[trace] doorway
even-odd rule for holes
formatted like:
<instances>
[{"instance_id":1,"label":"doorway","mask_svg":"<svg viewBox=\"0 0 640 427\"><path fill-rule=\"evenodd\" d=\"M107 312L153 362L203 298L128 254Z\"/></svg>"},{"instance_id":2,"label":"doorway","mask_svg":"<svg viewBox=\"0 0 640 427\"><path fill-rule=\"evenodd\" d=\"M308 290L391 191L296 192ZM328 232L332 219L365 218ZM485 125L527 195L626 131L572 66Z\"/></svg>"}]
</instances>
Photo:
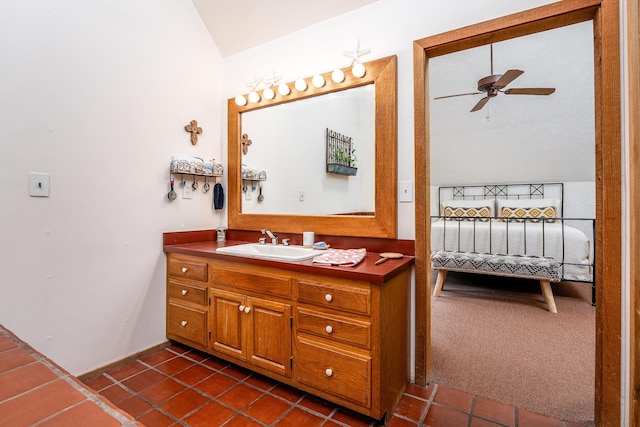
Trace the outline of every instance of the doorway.
<instances>
[{"instance_id":1,"label":"doorway","mask_svg":"<svg viewBox=\"0 0 640 427\"><path fill-rule=\"evenodd\" d=\"M616 0L587 1L565 0L556 3L415 41L414 46L414 98L415 130L416 210L416 383L425 384L429 374L431 353L429 337L430 329L430 294L431 272L429 266L430 240L426 237L430 235L429 213L430 209L429 188L429 102L428 71L430 58L585 21L593 21L594 47L596 166L596 280L597 285L596 330L595 420L598 425L620 425L621 299L621 171L620 90L618 85L620 73L619 30L619 6Z\"/></svg>"}]
</instances>

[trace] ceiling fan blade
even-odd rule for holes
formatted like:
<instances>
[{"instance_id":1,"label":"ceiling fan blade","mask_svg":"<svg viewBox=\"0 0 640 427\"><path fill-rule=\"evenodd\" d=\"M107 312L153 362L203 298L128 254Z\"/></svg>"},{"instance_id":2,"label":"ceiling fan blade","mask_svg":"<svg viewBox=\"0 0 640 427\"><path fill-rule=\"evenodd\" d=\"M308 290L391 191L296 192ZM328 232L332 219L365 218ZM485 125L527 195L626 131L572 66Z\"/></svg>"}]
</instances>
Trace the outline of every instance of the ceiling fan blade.
<instances>
[{"instance_id":1,"label":"ceiling fan blade","mask_svg":"<svg viewBox=\"0 0 640 427\"><path fill-rule=\"evenodd\" d=\"M549 95L555 92L555 88L512 88L507 90L503 92L508 95Z\"/></svg>"},{"instance_id":2,"label":"ceiling fan blade","mask_svg":"<svg viewBox=\"0 0 640 427\"><path fill-rule=\"evenodd\" d=\"M489 101L490 97L488 96L483 98L470 110L470 112L474 112L479 110L483 108L485 104Z\"/></svg>"},{"instance_id":3,"label":"ceiling fan blade","mask_svg":"<svg viewBox=\"0 0 640 427\"><path fill-rule=\"evenodd\" d=\"M497 89L502 89L522 74L525 72L520 70L511 69L506 71L493 86Z\"/></svg>"},{"instance_id":4,"label":"ceiling fan blade","mask_svg":"<svg viewBox=\"0 0 640 427\"><path fill-rule=\"evenodd\" d=\"M449 98L453 97L464 96L481 94L483 92L475 92L471 93L467 93L451 95L437 97L433 98L434 100L439 99Z\"/></svg>"}]
</instances>

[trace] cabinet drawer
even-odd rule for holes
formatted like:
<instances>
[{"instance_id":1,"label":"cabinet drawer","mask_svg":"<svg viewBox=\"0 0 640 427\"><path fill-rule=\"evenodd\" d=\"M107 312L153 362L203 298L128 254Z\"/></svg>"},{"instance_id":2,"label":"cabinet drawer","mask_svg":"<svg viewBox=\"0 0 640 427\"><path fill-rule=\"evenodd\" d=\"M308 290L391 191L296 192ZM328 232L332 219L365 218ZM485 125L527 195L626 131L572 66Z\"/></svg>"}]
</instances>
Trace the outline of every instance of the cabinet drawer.
<instances>
[{"instance_id":1,"label":"cabinet drawer","mask_svg":"<svg viewBox=\"0 0 640 427\"><path fill-rule=\"evenodd\" d=\"M168 303L167 326L167 335L169 338L176 337L181 337L199 344L206 347L206 312L204 311L178 305L173 303Z\"/></svg>"},{"instance_id":2,"label":"cabinet drawer","mask_svg":"<svg viewBox=\"0 0 640 427\"><path fill-rule=\"evenodd\" d=\"M325 307L367 315L371 315L371 293L369 289L365 289L352 287L315 283L300 281L298 284L298 301Z\"/></svg>"},{"instance_id":3,"label":"cabinet drawer","mask_svg":"<svg viewBox=\"0 0 640 427\"><path fill-rule=\"evenodd\" d=\"M296 327L297 331L314 335L334 341L357 346L367 349L371 349L371 324L368 322L362 322L355 320L326 314L315 311L302 308L298 308Z\"/></svg>"},{"instance_id":4,"label":"cabinet drawer","mask_svg":"<svg viewBox=\"0 0 640 427\"><path fill-rule=\"evenodd\" d=\"M207 281L208 277L207 274L208 268L207 262L177 257L170 257L168 267L169 275L203 281Z\"/></svg>"},{"instance_id":5,"label":"cabinet drawer","mask_svg":"<svg viewBox=\"0 0 640 427\"><path fill-rule=\"evenodd\" d=\"M299 382L369 408L371 401L371 360L369 356L343 352L335 348L327 347L308 339L298 338L296 344L296 354L294 358L294 376Z\"/></svg>"},{"instance_id":6,"label":"cabinet drawer","mask_svg":"<svg viewBox=\"0 0 640 427\"><path fill-rule=\"evenodd\" d=\"M235 271L230 269L214 269L212 272L212 280L225 285L233 287L235 289L239 288L284 298L291 299L291 280L289 277L274 275L268 273L258 274L247 273L239 271Z\"/></svg>"},{"instance_id":7,"label":"cabinet drawer","mask_svg":"<svg viewBox=\"0 0 640 427\"><path fill-rule=\"evenodd\" d=\"M195 286L174 281L170 279L168 285L168 297L170 298L202 305L207 305L207 288Z\"/></svg>"}]
</instances>

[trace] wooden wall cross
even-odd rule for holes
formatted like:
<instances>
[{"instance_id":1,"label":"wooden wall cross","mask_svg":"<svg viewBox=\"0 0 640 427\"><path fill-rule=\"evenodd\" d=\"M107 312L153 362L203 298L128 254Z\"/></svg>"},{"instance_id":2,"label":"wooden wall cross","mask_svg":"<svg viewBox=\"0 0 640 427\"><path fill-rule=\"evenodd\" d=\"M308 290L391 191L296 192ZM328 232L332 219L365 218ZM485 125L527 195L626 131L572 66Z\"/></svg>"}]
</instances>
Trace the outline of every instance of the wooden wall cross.
<instances>
[{"instance_id":1,"label":"wooden wall cross","mask_svg":"<svg viewBox=\"0 0 640 427\"><path fill-rule=\"evenodd\" d=\"M253 144L252 143L252 141L248 139L248 135L247 134L243 134L242 137L242 143L241 141L242 146L242 150L243 154L247 155L249 145Z\"/></svg>"},{"instance_id":2,"label":"wooden wall cross","mask_svg":"<svg viewBox=\"0 0 640 427\"><path fill-rule=\"evenodd\" d=\"M186 131L191 133L191 139L192 145L196 145L198 141L198 137L197 135L202 133L202 128L197 126L197 122L196 120L192 120L189 124L184 127Z\"/></svg>"}]
</instances>

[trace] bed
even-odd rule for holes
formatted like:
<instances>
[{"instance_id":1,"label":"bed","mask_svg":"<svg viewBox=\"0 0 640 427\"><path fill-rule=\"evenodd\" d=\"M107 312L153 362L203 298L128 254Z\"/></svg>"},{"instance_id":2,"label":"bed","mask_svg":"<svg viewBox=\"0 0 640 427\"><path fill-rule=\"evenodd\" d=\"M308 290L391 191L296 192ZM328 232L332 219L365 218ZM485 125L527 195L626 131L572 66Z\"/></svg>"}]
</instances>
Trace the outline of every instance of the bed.
<instances>
[{"instance_id":1,"label":"bed","mask_svg":"<svg viewBox=\"0 0 640 427\"><path fill-rule=\"evenodd\" d=\"M498 275L539 280L543 296L550 312L558 313L550 284L564 280L589 283L592 287L592 303L595 304L594 257L594 230L595 220L591 218L563 218L564 187L562 183L541 183L536 184L508 184L440 187L438 191L439 214L431 217L431 267L439 272L433 294L435 298L442 292L448 271Z\"/></svg>"}]
</instances>

